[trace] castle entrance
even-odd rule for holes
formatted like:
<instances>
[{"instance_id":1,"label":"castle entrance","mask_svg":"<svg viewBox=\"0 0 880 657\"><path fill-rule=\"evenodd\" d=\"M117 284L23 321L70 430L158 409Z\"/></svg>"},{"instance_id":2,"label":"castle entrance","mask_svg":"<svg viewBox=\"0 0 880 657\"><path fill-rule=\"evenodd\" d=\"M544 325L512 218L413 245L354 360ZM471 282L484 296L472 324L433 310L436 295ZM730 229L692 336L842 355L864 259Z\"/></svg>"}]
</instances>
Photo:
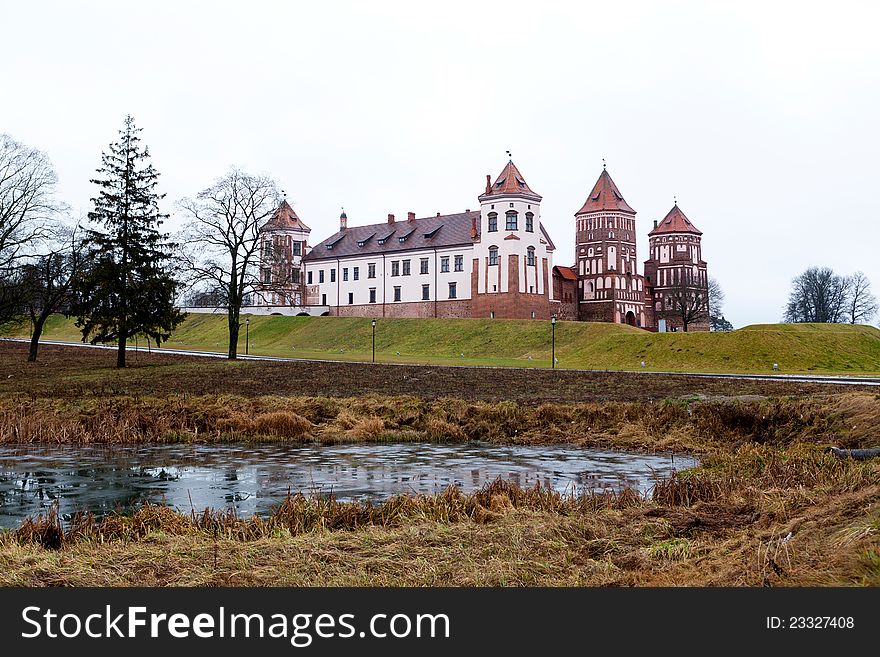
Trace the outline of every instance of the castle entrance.
<instances>
[{"instance_id":1,"label":"castle entrance","mask_svg":"<svg viewBox=\"0 0 880 657\"><path fill-rule=\"evenodd\" d=\"M636 326L636 318L633 312L629 310L626 314L625 319L625 323L626 323L631 326Z\"/></svg>"}]
</instances>

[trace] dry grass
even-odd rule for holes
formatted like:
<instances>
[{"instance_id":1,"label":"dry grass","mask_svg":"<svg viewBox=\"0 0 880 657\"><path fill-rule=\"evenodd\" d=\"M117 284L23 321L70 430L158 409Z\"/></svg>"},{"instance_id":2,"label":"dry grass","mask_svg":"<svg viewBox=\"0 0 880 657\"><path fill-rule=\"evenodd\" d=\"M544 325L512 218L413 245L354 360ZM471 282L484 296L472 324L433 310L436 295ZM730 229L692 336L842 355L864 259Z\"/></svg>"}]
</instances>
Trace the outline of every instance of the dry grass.
<instances>
[{"instance_id":1,"label":"dry grass","mask_svg":"<svg viewBox=\"0 0 880 657\"><path fill-rule=\"evenodd\" d=\"M865 395L852 393L835 397L649 402L564 403L533 406L514 403L371 396L347 398L262 396L254 399L231 395L118 396L77 400L0 396L0 443L95 443L198 442L282 440L298 442L323 442L393 440L463 441L475 440L499 443L536 444L566 443L586 447L594 446L636 449L705 452L758 443L777 447L803 441L822 445L875 446L880 438L880 405Z\"/></svg>"}]
</instances>

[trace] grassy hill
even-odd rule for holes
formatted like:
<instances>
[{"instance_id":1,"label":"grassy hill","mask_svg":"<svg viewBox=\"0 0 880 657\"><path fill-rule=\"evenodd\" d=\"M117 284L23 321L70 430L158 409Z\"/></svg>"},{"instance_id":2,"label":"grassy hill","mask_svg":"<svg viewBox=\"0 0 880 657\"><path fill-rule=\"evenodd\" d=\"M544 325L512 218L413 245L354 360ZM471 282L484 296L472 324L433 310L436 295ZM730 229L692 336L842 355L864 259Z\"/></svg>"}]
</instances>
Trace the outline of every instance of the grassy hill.
<instances>
[{"instance_id":1,"label":"grassy hill","mask_svg":"<svg viewBox=\"0 0 880 657\"><path fill-rule=\"evenodd\" d=\"M880 373L880 330L866 326L810 324L779 324L755 325L727 333L650 333L629 326L597 323L559 322L556 328L556 352L559 367L610 370L640 369L641 360L648 370L709 372L772 372L772 363L778 362L782 373ZM377 361L417 363L546 366L550 365L550 323L527 320L443 320L379 319L376 331ZM371 325L367 318L250 316L250 354L326 359L369 360L371 356ZM167 347L226 352L226 316L191 314L173 335ZM60 340L80 340L80 335L72 321L56 315L48 322L44 338ZM245 353L245 333L242 326L239 351Z\"/></svg>"}]
</instances>

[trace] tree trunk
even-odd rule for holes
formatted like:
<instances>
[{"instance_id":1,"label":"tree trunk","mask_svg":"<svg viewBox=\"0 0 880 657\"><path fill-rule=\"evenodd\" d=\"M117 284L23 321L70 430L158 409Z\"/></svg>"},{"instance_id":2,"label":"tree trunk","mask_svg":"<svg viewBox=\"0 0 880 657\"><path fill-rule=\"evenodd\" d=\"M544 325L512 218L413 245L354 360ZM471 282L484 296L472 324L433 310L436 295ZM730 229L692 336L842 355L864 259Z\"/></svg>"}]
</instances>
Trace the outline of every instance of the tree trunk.
<instances>
[{"instance_id":1,"label":"tree trunk","mask_svg":"<svg viewBox=\"0 0 880 657\"><path fill-rule=\"evenodd\" d=\"M34 319L34 326L30 344L29 353L27 360L29 362L36 362L38 352L39 342L44 326L45 322L48 318L48 314L41 313L40 316Z\"/></svg>"},{"instance_id":2,"label":"tree trunk","mask_svg":"<svg viewBox=\"0 0 880 657\"><path fill-rule=\"evenodd\" d=\"M237 312L230 311L228 315L229 341L228 354L228 358L232 360L237 359L237 346L239 335L239 316Z\"/></svg>"},{"instance_id":3,"label":"tree trunk","mask_svg":"<svg viewBox=\"0 0 880 657\"><path fill-rule=\"evenodd\" d=\"M124 334L119 337L117 356L117 368L126 368L126 347L127 339Z\"/></svg>"}]
</instances>

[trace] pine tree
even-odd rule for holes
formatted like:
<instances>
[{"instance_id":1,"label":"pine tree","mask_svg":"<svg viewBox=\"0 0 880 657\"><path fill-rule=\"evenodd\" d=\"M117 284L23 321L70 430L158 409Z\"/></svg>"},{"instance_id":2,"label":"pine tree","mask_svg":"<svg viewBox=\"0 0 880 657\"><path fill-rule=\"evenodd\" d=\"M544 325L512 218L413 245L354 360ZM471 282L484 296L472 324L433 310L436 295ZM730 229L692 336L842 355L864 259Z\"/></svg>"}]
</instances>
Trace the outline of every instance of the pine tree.
<instances>
[{"instance_id":1,"label":"pine tree","mask_svg":"<svg viewBox=\"0 0 880 657\"><path fill-rule=\"evenodd\" d=\"M126 341L138 334L144 334L160 345L185 316L174 305L178 284L170 273L169 262L173 246L159 228L168 215L160 214L158 203L164 196L157 193L158 173L149 161L149 150L141 144L132 116L127 116L119 140L109 146L109 152L102 153L102 166L97 170L101 177L91 180L100 187L98 197L91 199L95 209L87 215L91 221L103 226L104 231L90 230L86 238L90 248L90 265L78 287L74 309L84 339L93 343L118 343L117 367L125 367Z\"/></svg>"}]
</instances>

